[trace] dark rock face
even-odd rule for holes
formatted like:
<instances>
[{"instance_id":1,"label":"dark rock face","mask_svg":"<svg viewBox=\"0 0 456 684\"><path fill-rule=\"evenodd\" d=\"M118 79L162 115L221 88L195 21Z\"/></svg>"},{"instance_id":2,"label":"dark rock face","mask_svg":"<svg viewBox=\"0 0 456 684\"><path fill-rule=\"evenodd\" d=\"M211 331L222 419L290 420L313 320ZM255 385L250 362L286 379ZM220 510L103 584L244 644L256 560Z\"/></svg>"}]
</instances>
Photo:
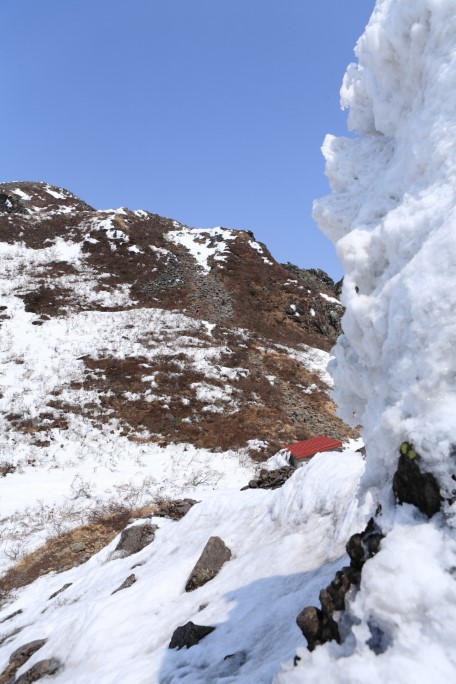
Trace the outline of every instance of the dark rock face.
<instances>
[{"instance_id":1,"label":"dark rock face","mask_svg":"<svg viewBox=\"0 0 456 684\"><path fill-rule=\"evenodd\" d=\"M26 672L19 677L13 684L31 684L46 676L54 675L62 666L61 662L55 658L51 658L40 661L36 663Z\"/></svg>"},{"instance_id":2,"label":"dark rock face","mask_svg":"<svg viewBox=\"0 0 456 684\"><path fill-rule=\"evenodd\" d=\"M311 606L305 607L297 617L297 623L308 643L308 648L311 652L317 646L332 640L341 642L338 624L333 617L334 612L343 611L345 607L345 597L352 586L359 586L362 568L365 562L378 552L383 534L372 517L365 530L352 536L348 541L346 549L351 561L350 565L337 572L331 583L321 591L319 596L321 605L321 609Z\"/></svg>"},{"instance_id":3,"label":"dark rock face","mask_svg":"<svg viewBox=\"0 0 456 684\"><path fill-rule=\"evenodd\" d=\"M380 547L380 542L384 536L375 521L372 518L363 532L352 535L347 544L346 549L351 561L351 568L360 571L365 562L377 553Z\"/></svg>"},{"instance_id":4,"label":"dark rock face","mask_svg":"<svg viewBox=\"0 0 456 684\"><path fill-rule=\"evenodd\" d=\"M136 577L135 574L130 574L124 581L117 589L112 592L112 594L114 594L133 585L136 581Z\"/></svg>"},{"instance_id":5,"label":"dark rock face","mask_svg":"<svg viewBox=\"0 0 456 684\"><path fill-rule=\"evenodd\" d=\"M120 539L115 549L113 556L115 558L125 557L137 553L154 540L155 532L159 527L146 523L141 525L137 525L128 528L122 531Z\"/></svg>"},{"instance_id":6,"label":"dark rock face","mask_svg":"<svg viewBox=\"0 0 456 684\"><path fill-rule=\"evenodd\" d=\"M169 648L175 648L180 649L184 647L189 648L197 644L206 636L215 630L216 627L196 625L190 621L183 626L178 627L174 632L170 641Z\"/></svg>"},{"instance_id":7,"label":"dark rock face","mask_svg":"<svg viewBox=\"0 0 456 684\"><path fill-rule=\"evenodd\" d=\"M240 490L243 491L251 488L274 489L281 487L291 476L295 472L295 468L288 466L284 466L284 467L274 470L269 471L265 469L261 469L257 478L250 480L248 484Z\"/></svg>"},{"instance_id":8,"label":"dark rock face","mask_svg":"<svg viewBox=\"0 0 456 684\"><path fill-rule=\"evenodd\" d=\"M218 536L210 537L200 557L194 567L187 582L185 589L187 592L192 591L202 586L214 578L218 573L222 567L231 557L231 551Z\"/></svg>"},{"instance_id":9,"label":"dark rock face","mask_svg":"<svg viewBox=\"0 0 456 684\"><path fill-rule=\"evenodd\" d=\"M23 213L25 210L20 200L16 195L12 193L0 192L0 212L13 213Z\"/></svg>"},{"instance_id":10,"label":"dark rock face","mask_svg":"<svg viewBox=\"0 0 456 684\"><path fill-rule=\"evenodd\" d=\"M393 479L393 491L399 503L409 503L414 505L423 513L429 517L431 517L441 509L441 502L440 489L436 479L431 473L421 471L419 466L420 458L412 449L405 453L401 453L398 464L398 467ZM410 457L410 453L415 454Z\"/></svg>"},{"instance_id":11,"label":"dark rock face","mask_svg":"<svg viewBox=\"0 0 456 684\"><path fill-rule=\"evenodd\" d=\"M309 651L313 651L316 646L327 642L333 640L340 642L338 627L332 616L314 606L310 606L303 609L297 618L297 623L306 639L308 643L308 647Z\"/></svg>"}]
</instances>

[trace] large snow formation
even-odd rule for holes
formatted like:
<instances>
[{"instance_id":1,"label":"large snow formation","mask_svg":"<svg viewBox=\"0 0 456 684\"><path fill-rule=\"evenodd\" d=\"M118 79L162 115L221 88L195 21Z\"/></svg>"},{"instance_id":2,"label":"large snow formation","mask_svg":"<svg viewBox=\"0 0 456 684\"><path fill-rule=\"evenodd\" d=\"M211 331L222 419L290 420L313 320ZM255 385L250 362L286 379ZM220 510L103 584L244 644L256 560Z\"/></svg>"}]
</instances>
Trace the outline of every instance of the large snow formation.
<instances>
[{"instance_id":1,"label":"large snow formation","mask_svg":"<svg viewBox=\"0 0 456 684\"><path fill-rule=\"evenodd\" d=\"M352 633L341 647L332 642L310 654L302 648L300 667L287 666L275 681L284 684L324 682L446 682L456 680L456 581L456 544L454 530L455 504L450 505L456 450L456 319L453 314L456 280L455 206L456 202L456 0L378 0L369 23L355 50L359 63L348 66L341 92L342 106L349 109L349 127L357 134L352 138L326 137L323 148L332 194L315 203L314 215L323 231L335 242L345 273L343 302L347 308L332 367L341 414L351 424L361 424L368 455L362 486L383 504L380 523L387 535L378 554L364 566L360 591L351 602ZM395 507L391 485L401 443L410 440L422 456L421 469L434 472L445 500L443 511L429 520L410 505ZM382 654L373 645L382 636Z\"/></svg>"},{"instance_id":2,"label":"large snow formation","mask_svg":"<svg viewBox=\"0 0 456 684\"><path fill-rule=\"evenodd\" d=\"M452 0L379 0L369 23L355 50L359 61L348 68L341 91L342 106L349 109L349 126L358 135L352 139L327 136L323 147L326 169L333 193L315 204L314 213L321 229L334 241L345 272L343 300L347 310L343 323L344 334L336 348L336 361L332 369L337 388L337 399L347 423L363 425L363 436L368 446L366 485L388 486L397 462L398 447L404 439L414 443L429 470L433 470L446 490L454 488L450 476L454 460L453 450L456 443L456 318L454 314L456 275L456 195L456 3Z\"/></svg>"}]
</instances>

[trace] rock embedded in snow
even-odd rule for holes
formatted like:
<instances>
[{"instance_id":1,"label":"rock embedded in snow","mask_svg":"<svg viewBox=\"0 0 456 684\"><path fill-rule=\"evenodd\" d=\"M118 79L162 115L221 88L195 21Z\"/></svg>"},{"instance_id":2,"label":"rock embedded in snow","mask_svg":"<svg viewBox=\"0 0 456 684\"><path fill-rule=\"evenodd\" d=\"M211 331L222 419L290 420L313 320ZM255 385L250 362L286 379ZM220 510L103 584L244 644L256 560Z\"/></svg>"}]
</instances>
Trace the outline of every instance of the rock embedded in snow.
<instances>
[{"instance_id":1,"label":"rock embedded in snow","mask_svg":"<svg viewBox=\"0 0 456 684\"><path fill-rule=\"evenodd\" d=\"M33 654L37 651L46 643L46 639L39 639L27 643L17 648L10 656L8 665L0 675L0 684L6 684L15 681L15 676L20 667L22 667Z\"/></svg>"},{"instance_id":2,"label":"rock embedded in snow","mask_svg":"<svg viewBox=\"0 0 456 684\"><path fill-rule=\"evenodd\" d=\"M154 508L153 517L166 517L176 521L181 519L193 506L199 502L190 498L185 498L183 499L179 499L168 501L164 501L158 504L157 508Z\"/></svg>"},{"instance_id":3,"label":"rock embedded in snow","mask_svg":"<svg viewBox=\"0 0 456 684\"><path fill-rule=\"evenodd\" d=\"M352 535L347 544L347 552L351 560L350 566L345 567L338 571L330 584L320 592L319 597L321 605L321 610L314 606L307 606L299 614L296 621L308 643L308 650L313 651L317 646L333 640L340 643L341 639L338 622L334 618L334 613L345 610L345 598L352 585L359 586L362 568L365 562L379 551L380 543L384 536L372 517L363 532Z\"/></svg>"},{"instance_id":4,"label":"rock embedded in snow","mask_svg":"<svg viewBox=\"0 0 456 684\"><path fill-rule=\"evenodd\" d=\"M296 621L303 634L307 641L309 651L313 651L317 646L332 640L339 642L340 638L337 624L331 615L313 606L308 606L302 610L298 616Z\"/></svg>"},{"instance_id":5,"label":"rock embedded in snow","mask_svg":"<svg viewBox=\"0 0 456 684\"><path fill-rule=\"evenodd\" d=\"M397 500L400 503L407 503L415 505L420 511L429 517L440 511L441 503L440 489L436 479L432 473L426 472L422 472L419 465L420 460L419 456L412 459L406 454L401 454L398 463L398 467L393 479L393 490Z\"/></svg>"},{"instance_id":6,"label":"rock embedded in snow","mask_svg":"<svg viewBox=\"0 0 456 684\"><path fill-rule=\"evenodd\" d=\"M248 485L247 485L240 490L244 491L248 489L275 489L281 487L291 476L295 472L295 468L290 466L285 466L273 470L261 469L257 477L249 481Z\"/></svg>"},{"instance_id":7,"label":"rock embedded in snow","mask_svg":"<svg viewBox=\"0 0 456 684\"><path fill-rule=\"evenodd\" d=\"M192 621L190 621L183 626L177 627L172 636L169 646L170 650L175 648L180 649L184 647L189 648L199 643L202 639L215 630L215 627L211 626L203 626L194 624Z\"/></svg>"},{"instance_id":8,"label":"rock embedded in snow","mask_svg":"<svg viewBox=\"0 0 456 684\"><path fill-rule=\"evenodd\" d=\"M373 557L379 550L381 541L384 537L383 533L373 518L371 518L365 530L361 533L357 533L351 536L347 544L347 552L351 560L351 566L357 570L361 570L364 564L368 559Z\"/></svg>"},{"instance_id":9,"label":"rock embedded in snow","mask_svg":"<svg viewBox=\"0 0 456 684\"><path fill-rule=\"evenodd\" d=\"M14 684L31 684L45 677L54 675L56 673L62 668L62 664L56 657L39 661L33 665L30 669L14 681Z\"/></svg>"},{"instance_id":10,"label":"rock embedded in snow","mask_svg":"<svg viewBox=\"0 0 456 684\"><path fill-rule=\"evenodd\" d=\"M112 595L120 591L128 588L133 585L136 581L136 577L135 574L130 574L119 587L112 592Z\"/></svg>"},{"instance_id":11,"label":"rock embedded in snow","mask_svg":"<svg viewBox=\"0 0 456 684\"><path fill-rule=\"evenodd\" d=\"M129 527L122 531L119 541L112 555L112 560L129 556L140 551L154 540L155 532L158 528L158 526L147 523L143 524L140 524Z\"/></svg>"},{"instance_id":12,"label":"rock embedded in snow","mask_svg":"<svg viewBox=\"0 0 456 684\"><path fill-rule=\"evenodd\" d=\"M212 536L208 541L192 571L185 587L186 592L192 591L202 586L217 576L224 564L231 559L231 552L220 537Z\"/></svg>"},{"instance_id":13,"label":"rock embedded in snow","mask_svg":"<svg viewBox=\"0 0 456 684\"><path fill-rule=\"evenodd\" d=\"M71 581L70 583L66 583L58 590L54 592L50 595L48 600L50 600L54 598L63 592L72 585Z\"/></svg>"}]
</instances>

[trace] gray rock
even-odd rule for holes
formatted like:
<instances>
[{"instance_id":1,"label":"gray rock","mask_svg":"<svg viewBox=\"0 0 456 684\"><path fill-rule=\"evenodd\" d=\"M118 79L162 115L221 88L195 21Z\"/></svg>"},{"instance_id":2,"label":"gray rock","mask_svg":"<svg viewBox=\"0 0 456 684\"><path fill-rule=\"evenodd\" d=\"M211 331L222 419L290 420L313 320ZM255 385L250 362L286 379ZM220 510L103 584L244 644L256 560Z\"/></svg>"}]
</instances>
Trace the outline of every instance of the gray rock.
<instances>
[{"instance_id":1,"label":"gray rock","mask_svg":"<svg viewBox=\"0 0 456 684\"><path fill-rule=\"evenodd\" d=\"M15 684L31 684L46 676L55 674L62 667L62 663L56 658L42 660L36 663L26 672L16 679Z\"/></svg>"},{"instance_id":2,"label":"gray rock","mask_svg":"<svg viewBox=\"0 0 456 684\"><path fill-rule=\"evenodd\" d=\"M190 621L184 625L177 628L176 629L173 634L169 646L170 650L174 648L180 649L184 647L189 648L197 644L206 636L215 630L215 627L197 625Z\"/></svg>"},{"instance_id":3,"label":"gray rock","mask_svg":"<svg viewBox=\"0 0 456 684\"><path fill-rule=\"evenodd\" d=\"M157 507L154 511L154 516L159 517L168 517L174 520L180 520L198 501L188 498L180 499L169 501L164 501L157 505Z\"/></svg>"},{"instance_id":4,"label":"gray rock","mask_svg":"<svg viewBox=\"0 0 456 684\"><path fill-rule=\"evenodd\" d=\"M118 558L125 557L137 553L154 540L155 532L158 528L156 525L145 523L146 524L137 525L127 528L122 531L120 539L111 558Z\"/></svg>"},{"instance_id":5,"label":"gray rock","mask_svg":"<svg viewBox=\"0 0 456 684\"><path fill-rule=\"evenodd\" d=\"M11 664L14 661L21 661L21 664L25 663L28 658L29 658L46 643L46 639L38 639L40 640L35 640L21 646L14 651L11 655L9 660Z\"/></svg>"},{"instance_id":6,"label":"gray rock","mask_svg":"<svg viewBox=\"0 0 456 684\"><path fill-rule=\"evenodd\" d=\"M269 471L265 469L261 469L256 479L249 480L249 484L242 488L241 491L252 488L271 489L275 489L281 487L291 476L295 472L295 468L290 466L285 466L281 468Z\"/></svg>"},{"instance_id":7,"label":"gray rock","mask_svg":"<svg viewBox=\"0 0 456 684\"><path fill-rule=\"evenodd\" d=\"M187 592L192 591L202 586L214 578L218 573L222 567L231 557L231 551L218 536L210 537L200 557L194 567L187 582L185 589Z\"/></svg>"},{"instance_id":8,"label":"gray rock","mask_svg":"<svg viewBox=\"0 0 456 684\"><path fill-rule=\"evenodd\" d=\"M136 581L136 577L134 574L130 574L124 581L117 589L112 592L112 594L114 594L133 585Z\"/></svg>"},{"instance_id":9,"label":"gray rock","mask_svg":"<svg viewBox=\"0 0 456 684\"><path fill-rule=\"evenodd\" d=\"M16 649L11 655L7 666L0 675L0 684L11 684L16 681L15 676L18 670L26 663L28 659L46 643L46 638L29 642Z\"/></svg>"}]
</instances>

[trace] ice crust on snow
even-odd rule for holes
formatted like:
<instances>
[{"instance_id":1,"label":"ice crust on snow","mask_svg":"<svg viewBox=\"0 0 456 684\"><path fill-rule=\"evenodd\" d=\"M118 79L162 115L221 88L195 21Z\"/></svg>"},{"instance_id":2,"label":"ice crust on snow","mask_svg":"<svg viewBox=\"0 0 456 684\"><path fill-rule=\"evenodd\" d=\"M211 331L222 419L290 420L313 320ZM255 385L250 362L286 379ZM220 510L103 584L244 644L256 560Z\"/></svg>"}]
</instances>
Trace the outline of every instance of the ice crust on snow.
<instances>
[{"instance_id":1,"label":"ice crust on snow","mask_svg":"<svg viewBox=\"0 0 456 684\"><path fill-rule=\"evenodd\" d=\"M379 521L386 536L377 555L364 566L360 590L350 605L351 633L342 645L330 643L310 653L302 648L299 666L287 665L274 681L279 684L326 682L375 683L447 682L456 679L456 585L450 569L456 567L455 504L444 503L444 512L428 521L410 504L395 508L391 486L402 441L411 441L421 457L420 468L435 474L446 498L454 487L454 446L456 442L456 322L453 314L456 264L454 228L456 219L456 125L455 121L456 49L456 6L454 0L378 0L370 21L356 47L357 63L349 66L341 90L341 105L349 110L349 126L358 135L352 139L327 136L323 148L332 194L316 202L313 213L321 229L334 241L345 272L342 302L346 309L330 369L335 379L335 396L342 417L351 424L361 424L367 455L361 491L383 504ZM384 636L385 650L379 655L371 649L373 631Z\"/></svg>"}]
</instances>

